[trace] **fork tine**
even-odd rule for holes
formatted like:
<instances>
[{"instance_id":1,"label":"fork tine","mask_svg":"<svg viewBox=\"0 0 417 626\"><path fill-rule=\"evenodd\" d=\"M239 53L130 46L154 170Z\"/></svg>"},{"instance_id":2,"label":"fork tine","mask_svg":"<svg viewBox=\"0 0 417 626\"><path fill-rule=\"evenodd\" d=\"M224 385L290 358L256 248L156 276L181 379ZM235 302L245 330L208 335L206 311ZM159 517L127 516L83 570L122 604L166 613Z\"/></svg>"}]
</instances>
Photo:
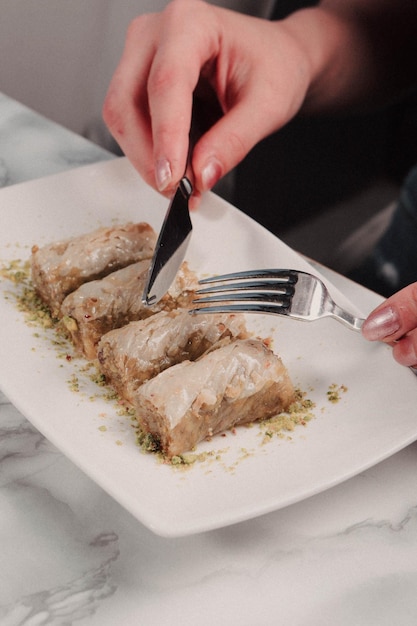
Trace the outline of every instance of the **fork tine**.
<instances>
[{"instance_id":1,"label":"fork tine","mask_svg":"<svg viewBox=\"0 0 417 626\"><path fill-rule=\"evenodd\" d=\"M291 293L287 294L285 293L277 295L276 292L269 293L263 292L242 292L227 294L211 295L211 291L209 296L198 298L193 300L193 304L224 302L267 302L273 302L278 306L288 308L291 303Z\"/></svg>"},{"instance_id":2,"label":"fork tine","mask_svg":"<svg viewBox=\"0 0 417 626\"><path fill-rule=\"evenodd\" d=\"M214 284L210 287L201 289L195 293L204 297L193 300L193 304L200 304L207 305L190 310L190 314L207 313L269 313L286 316L300 320L311 321L326 317L332 317L358 332L361 328L364 320L355 316L335 303L332 298L326 286L318 277L306 272L294 270L270 269L261 269L225 274L200 280L200 284ZM240 281L235 283L230 283L231 280ZM256 278L261 280L247 280Z\"/></svg>"},{"instance_id":3,"label":"fork tine","mask_svg":"<svg viewBox=\"0 0 417 626\"><path fill-rule=\"evenodd\" d=\"M190 309L189 313L192 314L219 313L260 313L262 314L269 313L277 315L288 315L288 307L275 303L245 303L243 304L229 304L200 307Z\"/></svg>"},{"instance_id":4,"label":"fork tine","mask_svg":"<svg viewBox=\"0 0 417 626\"><path fill-rule=\"evenodd\" d=\"M269 313L287 315L291 304L291 299L294 294L294 286L298 279L298 274L293 270L267 269L251 270L220 275L200 280L200 284L211 284L211 286L197 290L195 294L207 296L194 299L192 304L205 304L209 305L192 309L190 313L230 313L234 312L253 313ZM241 281L234 283L228 282L234 280ZM247 280L259 278L263 280Z\"/></svg>"},{"instance_id":5,"label":"fork tine","mask_svg":"<svg viewBox=\"0 0 417 626\"><path fill-rule=\"evenodd\" d=\"M227 283L226 280L222 283L200 289L195 292L198 294L207 294L219 292L226 292L254 290L260 290L269 291L275 293L281 293L285 295L292 295L294 292L294 285L289 283L288 281L284 281L274 280L273 282L264 280L262 281L242 281L238 283Z\"/></svg>"},{"instance_id":6,"label":"fork tine","mask_svg":"<svg viewBox=\"0 0 417 626\"><path fill-rule=\"evenodd\" d=\"M287 269L263 269L259 270L250 270L225 274L206 278L199 280L199 284L206 284L216 282L222 282L232 280L240 280L252 278L276 279L280 279L284 282L295 284L298 279L297 273L295 270Z\"/></svg>"}]
</instances>

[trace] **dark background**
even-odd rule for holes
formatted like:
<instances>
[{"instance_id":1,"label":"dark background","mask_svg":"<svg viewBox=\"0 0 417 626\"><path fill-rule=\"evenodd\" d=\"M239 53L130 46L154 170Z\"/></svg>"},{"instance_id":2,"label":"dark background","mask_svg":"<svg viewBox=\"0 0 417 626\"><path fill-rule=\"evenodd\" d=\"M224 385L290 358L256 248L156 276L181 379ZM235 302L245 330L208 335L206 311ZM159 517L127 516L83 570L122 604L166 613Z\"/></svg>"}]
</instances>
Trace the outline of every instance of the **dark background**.
<instances>
[{"instance_id":1,"label":"dark background","mask_svg":"<svg viewBox=\"0 0 417 626\"><path fill-rule=\"evenodd\" d=\"M298 117L281 130L258 144L237 169L232 202L276 234L281 235L283 231L328 209L338 203L358 194L376 181L385 180L400 185L407 172L417 159L417 94L415 90L401 100L374 111L358 114L322 115L318 117ZM279 19L299 8L314 5L318 3L295 0L278 1L272 19Z\"/></svg>"}]
</instances>

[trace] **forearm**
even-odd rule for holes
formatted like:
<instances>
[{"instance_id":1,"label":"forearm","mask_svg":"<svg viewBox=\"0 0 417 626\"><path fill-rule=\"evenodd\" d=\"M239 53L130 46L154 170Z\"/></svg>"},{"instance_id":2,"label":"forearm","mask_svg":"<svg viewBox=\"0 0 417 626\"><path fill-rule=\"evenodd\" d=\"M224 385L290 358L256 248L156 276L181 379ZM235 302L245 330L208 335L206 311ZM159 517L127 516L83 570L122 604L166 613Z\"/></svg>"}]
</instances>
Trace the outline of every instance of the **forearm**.
<instances>
[{"instance_id":1,"label":"forearm","mask_svg":"<svg viewBox=\"0 0 417 626\"><path fill-rule=\"evenodd\" d=\"M310 85L304 104L304 110L310 112L358 105L396 97L405 89L417 82L417 6L413 0L323 0L317 8L298 11L285 20L286 26L305 51L306 57L310 59Z\"/></svg>"}]
</instances>

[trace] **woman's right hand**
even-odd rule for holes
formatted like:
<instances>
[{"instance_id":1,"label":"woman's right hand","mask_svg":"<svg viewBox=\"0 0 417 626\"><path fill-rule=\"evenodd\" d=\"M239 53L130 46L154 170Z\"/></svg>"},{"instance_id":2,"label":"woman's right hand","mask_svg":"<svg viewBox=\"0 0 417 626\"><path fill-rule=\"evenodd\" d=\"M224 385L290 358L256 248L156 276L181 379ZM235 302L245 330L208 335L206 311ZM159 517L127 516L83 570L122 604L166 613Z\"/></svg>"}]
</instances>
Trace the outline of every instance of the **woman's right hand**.
<instances>
[{"instance_id":1,"label":"woman's right hand","mask_svg":"<svg viewBox=\"0 0 417 626\"><path fill-rule=\"evenodd\" d=\"M240 162L257 142L285 124L301 107L311 80L310 60L288 22L270 22L210 5L200 0L173 0L162 13L142 15L133 21L128 32L124 52L110 85L103 109L104 118L110 130L126 155L147 182L169 196L185 171L194 91L198 85L216 95L223 115L201 137L194 148L191 161L191 175L196 193L194 200Z\"/></svg>"}]
</instances>

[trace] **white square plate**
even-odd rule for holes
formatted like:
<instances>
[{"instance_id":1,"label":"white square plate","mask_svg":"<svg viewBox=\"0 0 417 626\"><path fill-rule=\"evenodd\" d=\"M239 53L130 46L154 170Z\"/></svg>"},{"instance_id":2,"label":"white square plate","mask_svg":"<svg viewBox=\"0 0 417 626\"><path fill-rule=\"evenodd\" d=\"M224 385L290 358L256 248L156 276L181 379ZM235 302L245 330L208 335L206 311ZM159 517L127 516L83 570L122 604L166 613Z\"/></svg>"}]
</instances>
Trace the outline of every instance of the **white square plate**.
<instances>
[{"instance_id":1,"label":"white square plate","mask_svg":"<svg viewBox=\"0 0 417 626\"><path fill-rule=\"evenodd\" d=\"M315 403L314 418L306 427L298 426L288 439L275 438L263 446L259 427L244 428L201 444L198 450L220 450L219 459L198 463L183 471L157 462L155 456L143 454L137 447L129 420L119 415L115 406L100 396L100 388L81 372L83 361L59 358L59 351L47 337L28 325L7 292L12 289L9 280L0 281L0 387L21 412L68 457L151 530L163 536L181 536L229 525L288 505L337 484L375 464L417 439L417 384L413 373L395 363L386 345L366 343L360 335L329 319L307 324L274 316L248 316L248 325L264 337L273 336L273 348L281 355L293 380ZM0 236L0 264L16 258L28 258L32 244L41 245L115 222L146 221L159 231L168 202L143 183L125 159L118 159L0 190L1 231ZM306 261L255 222L213 194L208 194L199 210L192 215L194 230L187 257L190 267L200 275L262 267L283 267L315 271ZM332 383L348 387L336 405L328 402L327 393ZM330 285L335 300L356 312L352 305ZM74 392L69 381L73 375L80 380L80 392Z\"/></svg>"}]
</instances>

